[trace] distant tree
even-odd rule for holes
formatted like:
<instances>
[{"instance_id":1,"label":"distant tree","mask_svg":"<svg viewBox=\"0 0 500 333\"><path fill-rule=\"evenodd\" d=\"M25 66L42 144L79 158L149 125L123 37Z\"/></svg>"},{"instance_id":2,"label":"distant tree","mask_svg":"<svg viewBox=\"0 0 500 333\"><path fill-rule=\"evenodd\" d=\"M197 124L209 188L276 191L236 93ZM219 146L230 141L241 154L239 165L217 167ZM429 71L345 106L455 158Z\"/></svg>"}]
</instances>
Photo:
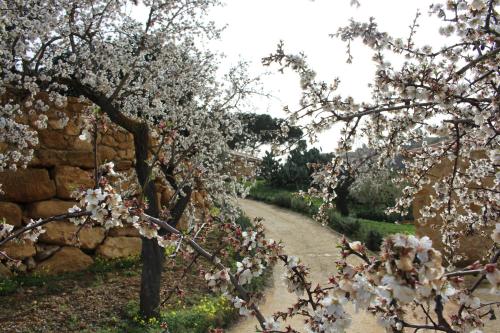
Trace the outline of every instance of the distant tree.
<instances>
[{"instance_id":1,"label":"distant tree","mask_svg":"<svg viewBox=\"0 0 500 333\"><path fill-rule=\"evenodd\" d=\"M354 174L345 169L340 172L339 179L336 186L334 190L337 195L334 200L335 205L337 209L342 216L348 216L350 211L349 210L349 200L350 188L355 180Z\"/></svg>"},{"instance_id":2,"label":"distant tree","mask_svg":"<svg viewBox=\"0 0 500 333\"><path fill-rule=\"evenodd\" d=\"M266 181L271 182L274 176L275 177L279 171L280 166L279 163L278 159L276 157L272 152L266 151L264 156L260 165L260 176L266 180Z\"/></svg>"},{"instance_id":3,"label":"distant tree","mask_svg":"<svg viewBox=\"0 0 500 333\"><path fill-rule=\"evenodd\" d=\"M294 149L291 150L284 164L279 169L275 177L274 176L271 183L276 186L296 190L305 190L310 186L312 179L311 177L313 170L312 166L319 165L323 165L332 160L333 155L321 153L317 148L307 149L307 141L301 140Z\"/></svg>"},{"instance_id":4,"label":"distant tree","mask_svg":"<svg viewBox=\"0 0 500 333\"><path fill-rule=\"evenodd\" d=\"M392 181L398 176L389 170L376 170L372 172L359 175L352 184L349 191L350 206L355 208L357 217L359 217L377 220L401 220L399 213L389 217L384 213L386 209L395 205L397 198L401 195L402 187Z\"/></svg>"},{"instance_id":5,"label":"distant tree","mask_svg":"<svg viewBox=\"0 0 500 333\"><path fill-rule=\"evenodd\" d=\"M264 144L280 144L293 143L299 140L304 135L299 126L290 126L285 119L275 118L267 114L245 113L240 113L238 116L243 128L242 134L234 138L229 144L232 149L239 148L250 148L254 150Z\"/></svg>"}]
</instances>

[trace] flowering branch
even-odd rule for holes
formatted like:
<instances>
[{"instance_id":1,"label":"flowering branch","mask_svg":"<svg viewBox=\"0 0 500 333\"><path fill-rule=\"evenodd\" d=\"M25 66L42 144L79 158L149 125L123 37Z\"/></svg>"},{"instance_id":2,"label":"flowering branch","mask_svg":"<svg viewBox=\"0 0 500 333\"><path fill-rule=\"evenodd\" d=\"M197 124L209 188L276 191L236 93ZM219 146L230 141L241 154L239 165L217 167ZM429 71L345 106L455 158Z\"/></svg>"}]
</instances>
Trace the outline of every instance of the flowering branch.
<instances>
[{"instance_id":1,"label":"flowering branch","mask_svg":"<svg viewBox=\"0 0 500 333\"><path fill-rule=\"evenodd\" d=\"M227 269L220 261L216 256L210 253L200 246L197 242L190 238L185 238L186 242L201 256L211 263L216 267L222 271L226 271ZM162 220L148 215L144 215L144 218L153 223L154 223L168 232L177 235L182 235L182 233L178 230L166 222ZM241 286L235 276L231 274L229 274L230 281L233 285L241 298L246 301L251 301L247 291ZM263 329L265 329L265 324L266 320L256 305L252 303L251 308L260 324Z\"/></svg>"},{"instance_id":2,"label":"flowering branch","mask_svg":"<svg viewBox=\"0 0 500 333\"><path fill-rule=\"evenodd\" d=\"M0 246L1 246L12 240L20 238L24 234L30 232L31 230L38 229L42 226L50 222L57 221L63 221L68 219L84 217L85 216L90 216L92 212L84 211L79 211L77 212L67 213L53 216L48 218L42 219L35 221L32 220L29 224L22 228L18 229L12 233L8 236L0 240Z\"/></svg>"}]
</instances>

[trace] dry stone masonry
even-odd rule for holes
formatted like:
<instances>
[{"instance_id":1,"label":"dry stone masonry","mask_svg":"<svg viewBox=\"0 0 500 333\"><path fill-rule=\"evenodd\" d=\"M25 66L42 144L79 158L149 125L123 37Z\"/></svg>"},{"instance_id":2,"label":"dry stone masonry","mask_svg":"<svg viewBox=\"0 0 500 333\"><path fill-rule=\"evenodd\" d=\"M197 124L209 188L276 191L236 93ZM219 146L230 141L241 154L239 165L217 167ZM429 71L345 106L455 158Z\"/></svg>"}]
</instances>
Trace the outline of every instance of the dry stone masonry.
<instances>
[{"instance_id":1,"label":"dry stone masonry","mask_svg":"<svg viewBox=\"0 0 500 333\"><path fill-rule=\"evenodd\" d=\"M93 175L94 157L92 145L78 138L81 133L81 115L85 106L74 98L70 98L66 107L62 108L51 107L47 114L49 120L47 128L39 131L39 144L35 151L35 156L27 169L0 172L0 180L4 194L0 194L0 218L19 229L31 219L37 219L65 213L75 204L71 194L75 189L94 187ZM141 247L141 239L136 229L129 227L106 231L99 227L80 229L68 221L48 223L37 243L11 241L1 248L9 257L23 261L16 271L55 274L85 269L92 265L96 256L113 259L140 255ZM116 170L129 175L134 179L134 151L132 135L120 128L112 127L105 132L99 134L97 156L100 163L114 161ZM173 190L164 184L158 184L160 201L165 204L173 194ZM11 271L4 263L0 262L0 276L11 275ZM195 205L203 206L203 194L194 193ZM33 124L36 119L27 115L21 121L26 124ZM65 127L60 120L61 112L68 116L69 121ZM134 184L124 184L129 187Z\"/></svg>"}]
</instances>

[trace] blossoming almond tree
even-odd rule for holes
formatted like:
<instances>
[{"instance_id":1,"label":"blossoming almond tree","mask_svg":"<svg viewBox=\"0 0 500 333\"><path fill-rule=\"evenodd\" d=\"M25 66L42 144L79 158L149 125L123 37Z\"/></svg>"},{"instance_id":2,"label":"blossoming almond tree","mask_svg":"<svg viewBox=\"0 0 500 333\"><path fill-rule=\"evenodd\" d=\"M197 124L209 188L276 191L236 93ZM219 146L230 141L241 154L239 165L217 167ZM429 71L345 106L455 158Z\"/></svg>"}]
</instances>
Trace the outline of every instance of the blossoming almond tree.
<instances>
[{"instance_id":1,"label":"blossoming almond tree","mask_svg":"<svg viewBox=\"0 0 500 333\"><path fill-rule=\"evenodd\" d=\"M0 109L0 142L5 146L0 155L0 170L27 166L37 141L36 130L15 121L23 113L33 114L39 118L35 125L43 127L47 119L44 113L48 107L38 97L43 93L48 94L49 101L57 106L64 106L68 96L75 96L101 110L96 114L89 114L87 124L81 135L82 140L92 140L102 122L108 121L125 129L133 135L135 152L135 169L141 189L135 208L153 217L161 217L174 228L188 206L193 190L203 190L209 194L208 200L222 209L219 215L234 218L236 210L232 203L237 187L236 179L228 174L228 142L240 129L239 122L228 113L248 91L251 80L246 78L242 67L231 70L225 83L216 82L217 56L197 47L199 40L216 38L220 31L204 17L206 10L219 2L215 0L165 0L143 1L142 5L147 12L145 23L134 19L130 14L138 4L133 1L88 1L57 0L48 2L32 1L5 1L0 4L0 60L2 68L0 92L4 101ZM82 205L73 209L70 214L78 224L102 224L107 228L121 225L125 220L136 225L144 237L142 253L143 267L141 291L141 312L148 317L158 311L160 281L164 252L161 246L166 236L159 226L147 220L129 217L124 194L115 192L96 168L96 187L78 195ZM176 191L169 203L161 208L157 196L157 177ZM39 231L33 223L30 236L34 238ZM2 232L8 231L8 225L2 225Z\"/></svg>"},{"instance_id":2,"label":"blossoming almond tree","mask_svg":"<svg viewBox=\"0 0 500 333\"><path fill-rule=\"evenodd\" d=\"M33 108L34 112L43 115L43 106L29 100L42 90L48 92L55 103L62 103L70 92L90 100L113 122L133 133L136 151L136 168L144 200L123 196L107 181L114 176L111 163L96 169L96 187L76 194L80 202L67 214L33 222L14 233L8 224L0 225L0 245L14 238L25 237L35 239L47 221L70 218L77 224L97 224L107 227L130 223L136 226L145 237L145 269L141 308L146 316L157 310L157 278L163 252L159 247L174 245L176 251L183 249L195 258L202 257L213 263L213 269L204 273L208 286L215 291L225 292L242 315L255 315L263 332L299 332L294 327L282 327L282 321L297 316L304 318L306 331L319 333L347 331L352 319L343 306L348 302L376 316L383 327L392 332L427 329L446 332L478 332L484 319L499 302L485 303L472 294L483 280L488 280L495 292L500 282L499 260L500 224L493 229L489 263L478 263L459 271L445 271L442 254L434 249L429 238L395 234L384 241L380 255L372 257L361 243L344 241L339 245L344 258L356 255L360 263L353 265L342 259L338 263L338 269L324 285L315 285L308 279L309 269L297 258L286 254L279 242L265 239L261 223L246 231L228 222L227 215L215 210L206 221L217 222L224 233L223 243L231 244L242 259L233 270L224 266L224 252L208 253L195 240L203 231L201 226L189 236L175 229L175 212L184 206L192 188L198 180L210 187L214 202L224 210L234 187L218 171L222 169L215 158L219 150L204 145L220 133L199 125L199 120L213 127L219 125L206 110L224 111L231 102L220 102L210 78L202 79L204 58L186 38L195 33L215 31L195 20L197 9L203 10L209 1L146 2L151 11L145 27L130 19L124 10L125 2L55 1L43 7L37 2L2 2L1 41L2 89L15 92L24 99L4 104L2 116L11 116L22 107ZM431 9L445 20L444 34L457 33L458 41L439 50L415 47L410 37L406 44L379 31L373 21L363 24L355 22L339 31L339 36L346 41L359 37L376 52L374 58L379 67L373 87L373 103L356 103L351 99L335 95L335 87L314 80L314 74L302 57L286 54L281 47L264 62L279 62L300 72L304 90L303 109L293 114L292 119L319 112L327 116L311 126L314 131L339 120L347 125L339 153L347 152L361 133L378 153L381 166L404 151L404 143L422 140L427 133L449 133L449 138L437 150L425 147L407 162L403 175L410 183L399 206L406 208L413 193L429 181L428 170L446 157L454 162L453 174L435 185L437 196L423 216L439 213L443 220L443 233L450 249L456 247L462 224L473 232L492 226L498 219L498 29L496 1L453 1ZM258 295L247 292L244 287L267 266L280 261L287 270L283 278L290 292L297 295L297 303L267 318L257 308ZM180 194L168 209L169 214L160 215L152 176L160 173ZM16 152L29 150L36 137L20 139L19 126L4 119L3 123L13 136L9 143L20 145L2 157L5 164L25 164ZM316 182L324 187L325 208L333 198L337 175L342 168L342 160L338 158L316 175ZM384 58L387 52L406 55L408 60L401 68L395 68ZM92 118L81 138L95 140L99 120ZM459 163L477 149L487 152L477 162ZM476 282L470 288L464 284L462 276L478 275ZM416 311L423 313L424 321L418 322L410 315ZM241 92L241 84L229 92L230 97ZM182 163L170 162L174 156L182 156ZM481 213L467 207L480 204ZM493 185L482 180L489 176L494 179ZM153 132L158 140L148 146ZM444 309L455 302L459 309ZM466 214L458 214L459 205ZM199 140L188 141L198 135Z\"/></svg>"}]
</instances>

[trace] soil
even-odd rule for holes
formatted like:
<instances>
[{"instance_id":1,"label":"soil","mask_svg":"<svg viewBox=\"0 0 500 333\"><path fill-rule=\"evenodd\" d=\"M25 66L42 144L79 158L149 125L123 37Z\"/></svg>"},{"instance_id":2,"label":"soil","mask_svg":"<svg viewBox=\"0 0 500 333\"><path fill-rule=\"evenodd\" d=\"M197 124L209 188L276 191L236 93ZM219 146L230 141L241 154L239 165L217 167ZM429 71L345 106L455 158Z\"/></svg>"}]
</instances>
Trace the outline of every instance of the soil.
<instances>
[{"instance_id":1,"label":"soil","mask_svg":"<svg viewBox=\"0 0 500 333\"><path fill-rule=\"evenodd\" d=\"M139 262L131 267L102 272L87 271L63 277L52 278L38 278L37 286L21 287L12 294L0 297L0 332L10 333L19 332L27 333L50 332L102 332L103 328L123 327L119 323L130 322L133 311L126 309L136 309L139 297L141 268ZM165 305L166 308L194 304L198 298L209 293L203 278L199 276L197 270L193 269L179 284L187 296L181 300L174 294ZM163 274L162 295L167 295L170 281L177 281L183 272L181 265L174 267L166 267Z\"/></svg>"}]
</instances>

